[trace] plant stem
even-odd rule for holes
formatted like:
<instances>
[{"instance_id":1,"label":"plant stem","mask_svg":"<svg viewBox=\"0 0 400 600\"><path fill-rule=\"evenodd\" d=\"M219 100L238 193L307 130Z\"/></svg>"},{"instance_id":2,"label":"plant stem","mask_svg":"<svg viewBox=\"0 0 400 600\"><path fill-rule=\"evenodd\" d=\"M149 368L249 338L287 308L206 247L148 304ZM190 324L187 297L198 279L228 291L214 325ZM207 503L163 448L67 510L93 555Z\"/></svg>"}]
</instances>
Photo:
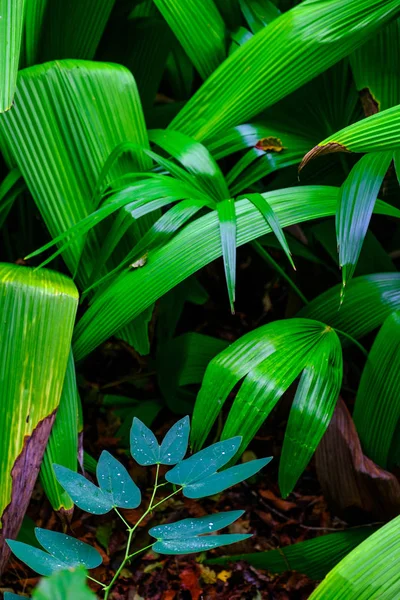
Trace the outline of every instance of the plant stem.
<instances>
[{"instance_id":1,"label":"plant stem","mask_svg":"<svg viewBox=\"0 0 400 600\"><path fill-rule=\"evenodd\" d=\"M129 532L128 537L125 554L120 566L115 573L113 578L108 586L103 586L104 592L105 590L104 600L108 600L111 590L127 562L136 555L148 549L154 545L151 544L130 554L130 547L132 542L133 534L139 525L153 509L165 502L173 496L180 492L182 488L176 490L165 498L153 505L157 489L165 484L158 485L160 464L157 464L157 467L154 485L152 495L147 509L132 528L131 527L117 509L114 507L116 513L127 527ZM96 582L102 585L100 582Z\"/></svg>"},{"instance_id":2,"label":"plant stem","mask_svg":"<svg viewBox=\"0 0 400 600\"><path fill-rule=\"evenodd\" d=\"M104 589L105 589L105 588L104 584L99 581L96 579L88 575L87 574L87 578L92 581L99 585L100 586Z\"/></svg>"}]
</instances>

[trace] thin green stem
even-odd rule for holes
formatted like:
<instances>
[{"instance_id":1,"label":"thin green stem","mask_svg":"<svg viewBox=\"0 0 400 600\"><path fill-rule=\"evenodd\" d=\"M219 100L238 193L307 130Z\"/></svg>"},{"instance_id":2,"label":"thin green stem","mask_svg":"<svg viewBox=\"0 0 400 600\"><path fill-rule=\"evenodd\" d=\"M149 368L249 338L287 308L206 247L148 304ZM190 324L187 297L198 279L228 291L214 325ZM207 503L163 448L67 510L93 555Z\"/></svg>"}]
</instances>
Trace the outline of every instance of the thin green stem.
<instances>
[{"instance_id":1,"label":"thin green stem","mask_svg":"<svg viewBox=\"0 0 400 600\"><path fill-rule=\"evenodd\" d=\"M154 545L154 541L153 543L129 555L127 560L129 561L130 560L136 555L144 551L145 551L150 548Z\"/></svg>"},{"instance_id":2,"label":"thin green stem","mask_svg":"<svg viewBox=\"0 0 400 600\"><path fill-rule=\"evenodd\" d=\"M286 281L296 294L297 294L304 304L309 304L309 302L301 291L293 281L280 266L263 247L259 242L253 241L251 244L254 249L261 257L267 263Z\"/></svg>"},{"instance_id":3,"label":"thin green stem","mask_svg":"<svg viewBox=\"0 0 400 600\"><path fill-rule=\"evenodd\" d=\"M122 515L115 506L114 509L114 510L119 517L125 525L129 531L131 528L131 527Z\"/></svg>"},{"instance_id":4,"label":"thin green stem","mask_svg":"<svg viewBox=\"0 0 400 600\"><path fill-rule=\"evenodd\" d=\"M353 344L357 346L362 353L363 353L365 357L368 357L368 353L364 346L353 337L349 334L343 331L336 328L333 329L337 332L337 333L350 340Z\"/></svg>"},{"instance_id":5,"label":"thin green stem","mask_svg":"<svg viewBox=\"0 0 400 600\"><path fill-rule=\"evenodd\" d=\"M87 578L92 581L99 585L100 587L101 585L101 588L105 589L105 587L103 583L92 577L88 575L87 574Z\"/></svg>"}]
</instances>

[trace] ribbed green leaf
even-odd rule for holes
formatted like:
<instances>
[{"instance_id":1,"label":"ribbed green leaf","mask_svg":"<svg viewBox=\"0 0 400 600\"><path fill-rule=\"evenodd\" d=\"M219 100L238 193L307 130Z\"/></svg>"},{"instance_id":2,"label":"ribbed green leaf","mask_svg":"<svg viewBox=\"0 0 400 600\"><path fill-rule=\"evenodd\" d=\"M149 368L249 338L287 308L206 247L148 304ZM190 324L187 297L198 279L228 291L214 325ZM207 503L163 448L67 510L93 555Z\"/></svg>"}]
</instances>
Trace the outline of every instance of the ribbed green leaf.
<instances>
[{"instance_id":1,"label":"ribbed green leaf","mask_svg":"<svg viewBox=\"0 0 400 600\"><path fill-rule=\"evenodd\" d=\"M400 555L400 538L399 533L400 517L397 517L381 528L351 552L328 574L324 580L310 596L310 600L393 600L400 595L400 577L398 567Z\"/></svg>"},{"instance_id":2,"label":"ribbed green leaf","mask_svg":"<svg viewBox=\"0 0 400 600\"><path fill-rule=\"evenodd\" d=\"M354 273L379 190L393 157L393 152L376 153L362 157L352 170L341 188L336 218L336 227L339 256L339 263L342 269L343 286L347 285Z\"/></svg>"},{"instance_id":3,"label":"ribbed green leaf","mask_svg":"<svg viewBox=\"0 0 400 600\"><path fill-rule=\"evenodd\" d=\"M242 560L259 569L264 569L271 573L281 573L292 570L305 574L312 579L317 580L321 579L343 558L355 547L376 531L377 527L360 527L325 535L265 552L259 552L247 554L231 555L207 560L207 564L229 565L230 563Z\"/></svg>"},{"instance_id":4,"label":"ribbed green leaf","mask_svg":"<svg viewBox=\"0 0 400 600\"><path fill-rule=\"evenodd\" d=\"M370 115L379 110L385 110L400 103L400 84L397 75L400 68L400 20L398 18L385 27L373 38L353 53L350 57L351 66L366 116Z\"/></svg>"},{"instance_id":5,"label":"ribbed green leaf","mask_svg":"<svg viewBox=\"0 0 400 600\"><path fill-rule=\"evenodd\" d=\"M397 0L371 0L367 6L363 0L306 0L276 19L237 50L213 73L172 122L169 128L181 131L199 140L207 138L228 127L240 124L279 100L340 60L358 47L381 26L400 13Z\"/></svg>"},{"instance_id":6,"label":"ribbed green leaf","mask_svg":"<svg viewBox=\"0 0 400 600\"><path fill-rule=\"evenodd\" d=\"M357 429L364 452L368 457L385 469L392 465L393 461L390 452L391 444L396 431L396 427L400 417L400 378L399 370L400 350L400 312L395 312L386 319L375 340L367 360L360 383L353 412L353 419Z\"/></svg>"},{"instance_id":7,"label":"ribbed green leaf","mask_svg":"<svg viewBox=\"0 0 400 600\"><path fill-rule=\"evenodd\" d=\"M73 356L71 351L68 361L64 384L56 417L48 442L41 467L40 478L46 494L52 505L54 510L72 510L73 502L66 492L62 489L55 476L53 464L60 464L72 470L77 471L78 439L78 394Z\"/></svg>"},{"instance_id":8,"label":"ribbed green leaf","mask_svg":"<svg viewBox=\"0 0 400 600\"><path fill-rule=\"evenodd\" d=\"M35 482L62 391L78 299L77 291L72 281L60 274L47 270L35 271L29 268L3 263L0 267L0 311L3 316L1 328L0 378L3 386L2 407L0 418L0 471L1 475L0 510L2 517L2 536L14 537L19 528Z\"/></svg>"},{"instance_id":9,"label":"ribbed green leaf","mask_svg":"<svg viewBox=\"0 0 400 600\"><path fill-rule=\"evenodd\" d=\"M74 356L76 360L80 360L99 344L137 316L149 305L187 277L222 254L219 230L215 211L200 218L187 226L163 247L150 252L145 265L141 268L122 273L94 302L79 322L75 330ZM304 187L277 190L264 195L276 214L282 227L309 220L333 215L336 207L338 188L318 186ZM236 202L237 231L236 244L239 246L272 231L262 216L246 199ZM400 211L377 200L374 212L398 216ZM128 294L131 302L125 302Z\"/></svg>"},{"instance_id":10,"label":"ribbed green leaf","mask_svg":"<svg viewBox=\"0 0 400 600\"><path fill-rule=\"evenodd\" d=\"M276 5L270 0L239 0L239 2L241 9L249 27L254 34L261 30L275 19L280 16L280 12Z\"/></svg>"},{"instance_id":11,"label":"ribbed green leaf","mask_svg":"<svg viewBox=\"0 0 400 600\"><path fill-rule=\"evenodd\" d=\"M331 288L313 300L299 312L299 316L314 319L322 319L329 325L345 332L356 338L360 338L381 325L388 315L394 311L400 309L400 273L378 273L373 275L361 276L353 279L347 287L346 294L346 300L338 311L338 300L341 288L341 284Z\"/></svg>"},{"instance_id":12,"label":"ribbed green leaf","mask_svg":"<svg viewBox=\"0 0 400 600\"><path fill-rule=\"evenodd\" d=\"M103 165L111 151L120 143L126 140L146 147L148 143L140 102L132 75L124 68L117 65L71 60L64 60L29 68L20 72L13 110L0 117L0 130L12 152L30 191L52 237L56 237L93 211L91 198ZM76 241L64 252L63 257L72 273L79 267L78 280L81 284L87 281L101 245L100 239L89 233L82 258L83 240ZM113 178L121 175L129 163L131 170L147 168L151 160L138 150L133 163L132 158L115 166L109 176Z\"/></svg>"},{"instance_id":13,"label":"ribbed green leaf","mask_svg":"<svg viewBox=\"0 0 400 600\"><path fill-rule=\"evenodd\" d=\"M267 200L260 194L247 194L246 196L262 214L279 242L294 269L295 268L289 247L277 217Z\"/></svg>"},{"instance_id":14,"label":"ribbed green leaf","mask_svg":"<svg viewBox=\"0 0 400 600\"><path fill-rule=\"evenodd\" d=\"M10 171L0 185L0 227L3 225L12 207L15 200L22 192L26 190L26 186L18 169L15 168Z\"/></svg>"},{"instance_id":15,"label":"ribbed green leaf","mask_svg":"<svg viewBox=\"0 0 400 600\"><path fill-rule=\"evenodd\" d=\"M45 14L42 22L39 57L31 62L42 62L57 59L89 59L93 58L114 4L116 0L87 0L83 3L79 0L69 0L67 10L63 0L47 0ZM37 25L37 20L26 24L31 36L35 33L32 29ZM34 4L38 0L25 0Z\"/></svg>"},{"instance_id":16,"label":"ribbed green leaf","mask_svg":"<svg viewBox=\"0 0 400 600\"><path fill-rule=\"evenodd\" d=\"M1 0L0 5L0 38L1 42L0 47L0 113L7 111L11 108L15 91L20 54L25 6L26 0Z\"/></svg>"},{"instance_id":17,"label":"ribbed green leaf","mask_svg":"<svg viewBox=\"0 0 400 600\"><path fill-rule=\"evenodd\" d=\"M217 203L217 210L220 232L222 253L229 300L231 312L234 313L235 292L236 280L236 231L237 233L235 201L232 199L226 199Z\"/></svg>"},{"instance_id":18,"label":"ribbed green leaf","mask_svg":"<svg viewBox=\"0 0 400 600\"><path fill-rule=\"evenodd\" d=\"M246 447L282 395L300 373L304 369L289 418L280 468L280 487L284 497L290 492L309 461L329 423L339 393L342 376L342 361L340 344L336 335L331 329L318 322L298 319L290 319L269 324L245 335L212 360L207 368L194 410L192 425L192 443L196 448L203 444L226 398L237 384L244 378L225 423L221 438L225 439L239 434L243 436L241 451Z\"/></svg>"},{"instance_id":19,"label":"ribbed green leaf","mask_svg":"<svg viewBox=\"0 0 400 600\"><path fill-rule=\"evenodd\" d=\"M225 24L213 0L203 0L199 2L195 0L153 0L164 17L202 78L207 79L211 74L224 60L226 56L225 33Z\"/></svg>"},{"instance_id":20,"label":"ribbed green leaf","mask_svg":"<svg viewBox=\"0 0 400 600\"><path fill-rule=\"evenodd\" d=\"M281 462L279 474L279 485L283 496L287 496L296 484L299 474L305 469L327 428L332 417L341 386L343 372L342 359L342 350L337 335L327 329L321 341L312 351L301 377L291 409L287 425L281 457Z\"/></svg>"},{"instance_id":21,"label":"ribbed green leaf","mask_svg":"<svg viewBox=\"0 0 400 600\"><path fill-rule=\"evenodd\" d=\"M155 143L181 163L190 173L196 177L201 184L206 194L214 198L216 201L225 199L229 197L229 191L223 175L217 163L206 147L187 136L178 132L167 130L150 130L148 134L149 140Z\"/></svg>"},{"instance_id":22,"label":"ribbed green leaf","mask_svg":"<svg viewBox=\"0 0 400 600\"><path fill-rule=\"evenodd\" d=\"M41 580L39 584L35 589L32 596L34 600L95 600L95 595L88 587L86 583L86 573L85 569L81 567L77 567L76 569L59 571L50 576Z\"/></svg>"},{"instance_id":23,"label":"ribbed green leaf","mask_svg":"<svg viewBox=\"0 0 400 600\"><path fill-rule=\"evenodd\" d=\"M380 152L398 149L400 146L400 131L399 127L400 119L400 104L373 115L341 130L325 139L317 145L305 155L300 165L301 169L313 158L320 155L328 154L334 152Z\"/></svg>"}]
</instances>

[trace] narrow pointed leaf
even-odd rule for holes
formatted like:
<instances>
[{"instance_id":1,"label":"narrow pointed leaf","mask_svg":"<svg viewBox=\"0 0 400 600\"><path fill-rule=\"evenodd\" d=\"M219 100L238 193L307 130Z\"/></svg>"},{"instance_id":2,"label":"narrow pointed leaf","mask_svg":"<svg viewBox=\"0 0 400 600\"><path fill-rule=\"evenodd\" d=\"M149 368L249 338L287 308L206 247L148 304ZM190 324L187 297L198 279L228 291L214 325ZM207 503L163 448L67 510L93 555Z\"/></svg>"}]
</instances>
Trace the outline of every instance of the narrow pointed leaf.
<instances>
[{"instance_id":1,"label":"narrow pointed leaf","mask_svg":"<svg viewBox=\"0 0 400 600\"><path fill-rule=\"evenodd\" d=\"M271 461L272 457L260 459L247 462L240 465L234 466L219 473L216 473L199 481L183 486L183 496L190 498L201 498L217 494L228 488L237 484L253 476Z\"/></svg>"},{"instance_id":2,"label":"narrow pointed leaf","mask_svg":"<svg viewBox=\"0 0 400 600\"><path fill-rule=\"evenodd\" d=\"M177 160L193 175L200 181L206 194L211 195L215 201L223 200L229 197L229 191L223 175L219 167L214 158L206 147L188 136L178 132L170 130L152 130L148 133L150 141L154 142L166 152L170 154Z\"/></svg>"},{"instance_id":3,"label":"narrow pointed leaf","mask_svg":"<svg viewBox=\"0 0 400 600\"><path fill-rule=\"evenodd\" d=\"M114 506L129 509L137 508L140 504L141 500L141 493L139 488L133 481L125 467L107 451L103 451L98 462L96 472L99 485L102 491L107 497L111 497Z\"/></svg>"},{"instance_id":4,"label":"narrow pointed leaf","mask_svg":"<svg viewBox=\"0 0 400 600\"><path fill-rule=\"evenodd\" d=\"M305 469L316 449L328 426L334 411L341 387L343 371L342 360L342 351L339 339L335 332L328 328L310 357L301 377L290 412L282 450L279 474L279 485L283 497L287 496L293 489L298 479Z\"/></svg>"},{"instance_id":5,"label":"narrow pointed leaf","mask_svg":"<svg viewBox=\"0 0 400 600\"><path fill-rule=\"evenodd\" d=\"M197 518L189 518L173 523L156 526L150 529L148 533L152 536L160 540L167 540L186 538L217 531L232 524L245 513L241 510L229 511L221 513L217 513Z\"/></svg>"},{"instance_id":6,"label":"narrow pointed leaf","mask_svg":"<svg viewBox=\"0 0 400 600\"><path fill-rule=\"evenodd\" d=\"M273 104L343 58L363 43L383 25L400 13L397 0L371 0L366 7L364 0L306 0L283 14L257 33L218 67L170 124L169 128L183 132L201 141L231 126L239 125Z\"/></svg>"},{"instance_id":7,"label":"narrow pointed leaf","mask_svg":"<svg viewBox=\"0 0 400 600\"><path fill-rule=\"evenodd\" d=\"M65 378L59 406L43 459L41 467L40 478L46 494L51 503L54 510L71 511L74 505L72 500L58 482L53 469L53 464L60 464L74 471L77 471L78 445L78 392L72 351L69 356Z\"/></svg>"},{"instance_id":8,"label":"narrow pointed leaf","mask_svg":"<svg viewBox=\"0 0 400 600\"><path fill-rule=\"evenodd\" d=\"M160 464L174 465L184 459L187 450L190 427L189 417L186 416L175 424L166 434L160 446L160 455L159 460Z\"/></svg>"},{"instance_id":9,"label":"narrow pointed leaf","mask_svg":"<svg viewBox=\"0 0 400 600\"><path fill-rule=\"evenodd\" d=\"M339 251L339 263L342 268L343 287L345 286L353 276L358 259L369 224L378 193L393 156L393 152L375 153L362 157L353 169L342 186L339 197L339 204L336 219L337 238Z\"/></svg>"},{"instance_id":10,"label":"narrow pointed leaf","mask_svg":"<svg viewBox=\"0 0 400 600\"><path fill-rule=\"evenodd\" d=\"M280 11L274 3L270 0L239 0L240 7L249 27L254 34L261 30L275 19L280 16Z\"/></svg>"},{"instance_id":11,"label":"narrow pointed leaf","mask_svg":"<svg viewBox=\"0 0 400 600\"><path fill-rule=\"evenodd\" d=\"M102 562L102 558L100 554L96 549L89 545L68 535L40 528L36 528L35 533L39 542L44 549L57 560L64 562L70 567L83 566L89 569L97 568Z\"/></svg>"},{"instance_id":12,"label":"narrow pointed leaf","mask_svg":"<svg viewBox=\"0 0 400 600\"><path fill-rule=\"evenodd\" d=\"M0 377L3 387L0 429L2 433L0 439L0 513L2 517L2 526L0 538L0 571L4 558L4 537L15 537L19 529L36 480L47 441L52 427L62 391L78 300L77 291L72 281L59 273L47 270L35 271L30 268L3 263L0 266L0 312L4 316L0 329ZM17 378L14 365L19 365Z\"/></svg>"},{"instance_id":13,"label":"narrow pointed leaf","mask_svg":"<svg viewBox=\"0 0 400 600\"><path fill-rule=\"evenodd\" d=\"M241 443L241 437L236 437L231 439L215 443L208 447L200 451L178 464L172 469L166 473L166 480L177 485L187 486L212 475L220 468L227 464L233 457L236 453Z\"/></svg>"},{"instance_id":14,"label":"narrow pointed leaf","mask_svg":"<svg viewBox=\"0 0 400 600\"><path fill-rule=\"evenodd\" d=\"M351 552L337 565L333 569L311 595L309 600L392 600L400 595L400 580L398 568L398 562L400 558L400 538L399 533L400 517L397 517L378 530L359 545Z\"/></svg>"},{"instance_id":15,"label":"narrow pointed leaf","mask_svg":"<svg viewBox=\"0 0 400 600\"><path fill-rule=\"evenodd\" d=\"M391 445L396 434L396 427L400 417L400 385L399 376L400 344L400 313L395 311L392 315L388 316L376 337L364 368L357 394L353 415L353 419L365 454L380 466L386 469L394 463L391 454Z\"/></svg>"},{"instance_id":16,"label":"narrow pointed leaf","mask_svg":"<svg viewBox=\"0 0 400 600\"><path fill-rule=\"evenodd\" d=\"M271 228L276 237L289 260L289 261L294 269L294 264L290 250L283 231L276 215L272 208L265 198L260 194L247 194L246 196L254 205L264 217Z\"/></svg>"},{"instance_id":17,"label":"narrow pointed leaf","mask_svg":"<svg viewBox=\"0 0 400 600\"><path fill-rule=\"evenodd\" d=\"M195 0L154 0L156 5L176 36L195 67L203 79L207 79L211 74L226 57L225 40L225 27L224 22L213 0L203 0L199 3Z\"/></svg>"},{"instance_id":18,"label":"narrow pointed leaf","mask_svg":"<svg viewBox=\"0 0 400 600\"><path fill-rule=\"evenodd\" d=\"M60 465L54 465L54 470L58 481L72 499L74 503L83 510L92 514L105 514L113 508L113 500L111 495L104 492L83 476Z\"/></svg>"},{"instance_id":19,"label":"narrow pointed leaf","mask_svg":"<svg viewBox=\"0 0 400 600\"><path fill-rule=\"evenodd\" d=\"M367 526L340 531L275 549L269 551L232 555L209 559L206 564L228 565L233 562L244 561L258 569L264 569L271 573L283 573L287 571L289 566L293 570L306 575L315 580L320 580L343 558L352 550L378 529L375 527Z\"/></svg>"},{"instance_id":20,"label":"narrow pointed leaf","mask_svg":"<svg viewBox=\"0 0 400 600\"><path fill-rule=\"evenodd\" d=\"M104 292L99 295L83 316L75 329L74 357L79 361L98 345L136 317L155 301L180 282L222 254L220 236L216 212L214 211L188 225L163 247L150 252L144 267L121 274ZM306 186L284 189L267 193L265 197L276 213L282 227L314 219L331 216L335 213L338 192L338 188L323 186ZM246 200L236 201L237 228L236 245L240 246L267 233L271 233L271 229L259 212ZM375 213L400 216L399 210L377 200L375 207ZM126 302L126 297L130 297L130 302Z\"/></svg>"},{"instance_id":21,"label":"narrow pointed leaf","mask_svg":"<svg viewBox=\"0 0 400 600\"><path fill-rule=\"evenodd\" d=\"M219 222L221 241L222 253L229 300L232 314L234 312L235 293L236 277L236 235L237 231L235 203L233 199L226 199L217 203L217 211Z\"/></svg>"},{"instance_id":22,"label":"narrow pointed leaf","mask_svg":"<svg viewBox=\"0 0 400 600\"><path fill-rule=\"evenodd\" d=\"M299 316L314 319L323 319L325 323L358 339L380 326L392 311L400 309L400 273L377 273L372 275L361 276L353 279L347 287L346 294L346 300L338 311L338 298L340 294L341 284L331 288L313 300L299 312Z\"/></svg>"},{"instance_id":23,"label":"narrow pointed leaf","mask_svg":"<svg viewBox=\"0 0 400 600\"><path fill-rule=\"evenodd\" d=\"M0 20L0 37L1 41L0 48L0 113L10 110L12 104L16 85L22 37L25 6L26 0L2 0L0 6L1 19Z\"/></svg>"}]
</instances>

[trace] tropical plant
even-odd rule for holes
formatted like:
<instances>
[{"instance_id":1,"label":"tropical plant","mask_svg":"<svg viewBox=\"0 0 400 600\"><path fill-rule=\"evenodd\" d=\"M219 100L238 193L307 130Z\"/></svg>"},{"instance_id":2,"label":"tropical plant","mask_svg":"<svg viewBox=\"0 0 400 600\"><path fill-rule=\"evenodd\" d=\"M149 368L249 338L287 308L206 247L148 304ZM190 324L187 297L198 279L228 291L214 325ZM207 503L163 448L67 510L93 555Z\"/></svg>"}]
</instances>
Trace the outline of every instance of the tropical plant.
<instances>
[{"instance_id":1,"label":"tropical plant","mask_svg":"<svg viewBox=\"0 0 400 600\"><path fill-rule=\"evenodd\" d=\"M212 514L197 518L188 518L177 522L151 527L149 535L158 540L132 553L131 545L135 532L142 521L157 507L180 492L188 498L200 498L219 493L225 489L253 476L269 463L272 458L258 459L220 471L236 453L241 443L241 437L215 443L184 460L188 444L190 426L188 417L184 417L168 431L160 445L152 432L137 418L133 420L130 435L130 449L132 457L142 466L157 465L153 490L148 507L134 526L129 526L119 510L137 508L141 503L141 493L124 466L107 451L103 451L98 462L96 471L99 487L83 476L61 465L54 465L57 480L79 508L92 514L101 515L114 510L127 528L128 540L124 557L111 582L107 586L89 576L91 580L100 585L104 592L104 600L108 599L111 590L126 564L142 552L151 548L159 554L185 554L199 552L244 540L252 536L248 534L235 534L209 535L230 525L245 512L240 510ZM93 547L68 535L36 527L35 532L37 540L44 550L19 541L7 540L8 545L16 556L40 575L50 576L64 569L74 569L78 567L93 569L102 563L101 554ZM174 489L169 495L157 501L156 495L160 488L170 482ZM160 465L173 466L165 475L166 483L159 483Z\"/></svg>"},{"instance_id":2,"label":"tropical plant","mask_svg":"<svg viewBox=\"0 0 400 600\"><path fill-rule=\"evenodd\" d=\"M167 409L180 416L193 412L190 446L198 453L211 435L218 445L236 439L227 470L213 475L216 481L246 468L235 464L265 422L270 423L278 403L296 389L292 402L285 405L286 429L278 468L281 495L291 494L314 454L324 493L341 515L347 511L346 486L373 497L360 507L381 521L400 513L399 377L400 303L398 182L400 178L400 8L398 0L95 0L62 2L58 0L0 0L0 171L0 226L2 230L0 276L2 409L0 413L0 573L9 557L5 538L18 549L17 536L38 474L49 503L66 525L76 505L90 512L121 507L113 488L106 488L101 476L112 478L117 462L105 452L97 464L82 443L86 411L95 404L99 411L111 410L121 423L116 435L123 447L128 445L131 418L138 417L149 426ZM395 536L396 519L372 535L339 564L315 594L328 594L346 572L360 580L360 588L346 591L346 599L400 594L395 576L382 592L382 559L372 557L371 587L354 560L376 543L385 558L384 541ZM109 387L87 394L86 365L107 350L110 340L127 348L142 370L131 389ZM361 529L331 540L319 538L285 551L285 558L319 578L372 531ZM350 478L337 454L327 450L345 446L355 466ZM154 372L157 384L148 398L137 380ZM142 452L157 464L159 445L146 429L142 430L154 449ZM243 297L257 296L257 314L245 314ZM129 488L131 503L140 502L140 493L121 466ZM263 565L280 569L277 554L263 553ZM78 474L78 469L98 473L99 488ZM201 323L188 323L187 314L197 310L207 315ZM91 490L97 503L86 505L80 484ZM242 273L251 262L251 288L243 284ZM208 326L217 304L222 326ZM343 394L352 412L345 417L338 395ZM61 556L39 559L70 566ZM63 534L39 531L41 540ZM392 485L387 498L379 485ZM126 560L134 530L129 528ZM43 589L37 597L60 593ZM325 571L317 560L325 556Z\"/></svg>"}]
</instances>

